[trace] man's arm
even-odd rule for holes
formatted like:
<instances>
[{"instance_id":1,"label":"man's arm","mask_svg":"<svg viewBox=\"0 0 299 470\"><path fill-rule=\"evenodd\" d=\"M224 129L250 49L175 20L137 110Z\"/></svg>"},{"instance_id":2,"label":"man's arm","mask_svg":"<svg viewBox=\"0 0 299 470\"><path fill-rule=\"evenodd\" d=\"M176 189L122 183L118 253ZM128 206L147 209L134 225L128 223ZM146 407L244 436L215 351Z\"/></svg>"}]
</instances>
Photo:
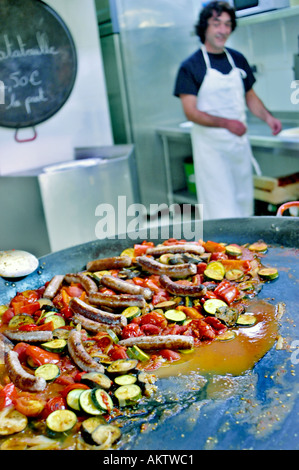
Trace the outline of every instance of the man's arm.
<instances>
[{"instance_id":1,"label":"man's arm","mask_svg":"<svg viewBox=\"0 0 299 470\"><path fill-rule=\"evenodd\" d=\"M281 122L272 115L266 108L263 103L260 99L256 94L252 88L245 94L247 105L249 109L255 116L264 121L268 124L272 131L272 135L276 135L281 131L282 127Z\"/></svg>"},{"instance_id":2,"label":"man's arm","mask_svg":"<svg viewBox=\"0 0 299 470\"><path fill-rule=\"evenodd\" d=\"M188 120L197 124L204 126L211 127L224 128L236 135L241 136L246 132L247 128L241 121L229 119L222 117L214 116L207 113L201 111L197 109L197 97L194 95L185 94L181 94L180 97L182 104L184 112Z\"/></svg>"}]
</instances>

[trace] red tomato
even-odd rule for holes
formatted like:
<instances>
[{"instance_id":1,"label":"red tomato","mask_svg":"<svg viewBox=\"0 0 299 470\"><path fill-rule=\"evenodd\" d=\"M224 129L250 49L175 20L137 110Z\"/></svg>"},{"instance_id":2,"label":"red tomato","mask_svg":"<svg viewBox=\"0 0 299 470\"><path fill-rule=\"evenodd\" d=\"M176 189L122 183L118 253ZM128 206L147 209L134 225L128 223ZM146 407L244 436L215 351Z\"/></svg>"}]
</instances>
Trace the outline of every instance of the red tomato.
<instances>
[{"instance_id":1,"label":"red tomato","mask_svg":"<svg viewBox=\"0 0 299 470\"><path fill-rule=\"evenodd\" d=\"M122 339L128 339L126 338L141 336L142 334L142 332L138 324L132 322L124 327L122 331Z\"/></svg>"},{"instance_id":2,"label":"red tomato","mask_svg":"<svg viewBox=\"0 0 299 470\"><path fill-rule=\"evenodd\" d=\"M48 400L43 410L42 415L43 419L46 419L48 415L52 413L53 411L61 409L66 409L67 407L66 401L65 398L56 396L58 397L54 397Z\"/></svg>"},{"instance_id":3,"label":"red tomato","mask_svg":"<svg viewBox=\"0 0 299 470\"><path fill-rule=\"evenodd\" d=\"M127 353L126 352L126 348L122 346L119 346L115 345L109 352L109 356L112 360L123 359L128 359Z\"/></svg>"},{"instance_id":4,"label":"red tomato","mask_svg":"<svg viewBox=\"0 0 299 470\"><path fill-rule=\"evenodd\" d=\"M29 346L29 344L24 342L20 342L16 344L16 345L13 349L18 355L21 362L26 360L27 356L27 350Z\"/></svg>"},{"instance_id":5,"label":"red tomato","mask_svg":"<svg viewBox=\"0 0 299 470\"><path fill-rule=\"evenodd\" d=\"M13 317L15 315L13 310L12 308L8 308L3 314L1 318L1 322L4 324L8 324L9 322Z\"/></svg>"},{"instance_id":6,"label":"red tomato","mask_svg":"<svg viewBox=\"0 0 299 470\"><path fill-rule=\"evenodd\" d=\"M77 285L73 285L65 288L67 293L70 297L80 297L84 291L81 287Z\"/></svg>"},{"instance_id":7,"label":"red tomato","mask_svg":"<svg viewBox=\"0 0 299 470\"><path fill-rule=\"evenodd\" d=\"M18 396L15 403L15 408L21 413L28 417L35 417L41 414L45 406L45 402L41 399L28 392L21 392Z\"/></svg>"},{"instance_id":8,"label":"red tomato","mask_svg":"<svg viewBox=\"0 0 299 470\"><path fill-rule=\"evenodd\" d=\"M212 326L213 329L218 331L219 330L226 330L227 328L220 320L215 317L206 317L205 320L205 322L211 326Z\"/></svg>"},{"instance_id":9,"label":"red tomato","mask_svg":"<svg viewBox=\"0 0 299 470\"><path fill-rule=\"evenodd\" d=\"M166 291L162 290L161 289L158 293L153 295L152 302L153 305L156 305L162 302L169 300L169 296Z\"/></svg>"},{"instance_id":10,"label":"red tomato","mask_svg":"<svg viewBox=\"0 0 299 470\"><path fill-rule=\"evenodd\" d=\"M154 246L154 243L152 242L143 241L141 244L135 244L134 247L134 255L135 257L140 256L146 253L147 249Z\"/></svg>"},{"instance_id":11,"label":"red tomato","mask_svg":"<svg viewBox=\"0 0 299 470\"><path fill-rule=\"evenodd\" d=\"M207 267L207 263L203 262L201 262L197 264L197 274L203 274L205 270Z\"/></svg>"},{"instance_id":12,"label":"red tomato","mask_svg":"<svg viewBox=\"0 0 299 470\"><path fill-rule=\"evenodd\" d=\"M212 261L221 260L226 260L228 259L228 255L226 253L222 252L216 252L212 253L210 260Z\"/></svg>"},{"instance_id":13,"label":"red tomato","mask_svg":"<svg viewBox=\"0 0 299 470\"><path fill-rule=\"evenodd\" d=\"M140 329L144 335L159 335L161 332L161 328L155 325L151 324L143 324Z\"/></svg>"},{"instance_id":14,"label":"red tomato","mask_svg":"<svg viewBox=\"0 0 299 470\"><path fill-rule=\"evenodd\" d=\"M64 397L66 397L69 392L70 391L74 389L81 389L83 390L91 388L87 386L87 385L79 383L75 383L67 386L61 391L61 395Z\"/></svg>"},{"instance_id":15,"label":"red tomato","mask_svg":"<svg viewBox=\"0 0 299 470\"><path fill-rule=\"evenodd\" d=\"M33 314L40 309L40 306L39 302L32 302L34 303L29 303L24 305L20 307L20 313L25 313L31 315Z\"/></svg>"},{"instance_id":16,"label":"red tomato","mask_svg":"<svg viewBox=\"0 0 299 470\"><path fill-rule=\"evenodd\" d=\"M142 315L140 323L140 325L148 324L152 324L157 326L161 328L166 328L168 323L167 320L164 315L156 311L153 311Z\"/></svg>"},{"instance_id":17,"label":"red tomato","mask_svg":"<svg viewBox=\"0 0 299 470\"><path fill-rule=\"evenodd\" d=\"M162 357L168 361L172 362L175 361L179 360L181 357L179 353L170 349L163 349L159 351L159 353Z\"/></svg>"},{"instance_id":18,"label":"red tomato","mask_svg":"<svg viewBox=\"0 0 299 470\"><path fill-rule=\"evenodd\" d=\"M3 410L3 408L10 406L14 404L17 397L17 392L15 387L13 383L9 383L0 390L0 410Z\"/></svg>"},{"instance_id":19,"label":"red tomato","mask_svg":"<svg viewBox=\"0 0 299 470\"><path fill-rule=\"evenodd\" d=\"M60 359L59 354L53 353L46 351L43 349L36 346L30 345L27 348L26 352L27 356L31 357L35 364L40 365L38 366L48 363L55 363L59 362Z\"/></svg>"},{"instance_id":20,"label":"red tomato","mask_svg":"<svg viewBox=\"0 0 299 470\"><path fill-rule=\"evenodd\" d=\"M223 300L229 304L233 302L239 296L239 292L238 288L234 285L230 284L230 282L226 280L224 280L220 282L220 283L214 291L214 293L218 296Z\"/></svg>"},{"instance_id":21,"label":"red tomato","mask_svg":"<svg viewBox=\"0 0 299 470\"><path fill-rule=\"evenodd\" d=\"M203 244L205 251L210 253L221 252L225 252L226 250L225 246L216 242L210 241L208 241Z\"/></svg>"}]
</instances>

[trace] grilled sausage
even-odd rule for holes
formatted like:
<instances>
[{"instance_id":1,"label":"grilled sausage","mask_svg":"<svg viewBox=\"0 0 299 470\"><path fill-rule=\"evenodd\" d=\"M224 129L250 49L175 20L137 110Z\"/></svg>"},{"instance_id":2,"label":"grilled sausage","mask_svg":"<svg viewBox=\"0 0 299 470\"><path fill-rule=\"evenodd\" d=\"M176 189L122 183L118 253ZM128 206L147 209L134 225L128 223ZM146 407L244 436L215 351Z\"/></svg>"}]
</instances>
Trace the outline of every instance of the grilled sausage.
<instances>
[{"instance_id":1,"label":"grilled sausage","mask_svg":"<svg viewBox=\"0 0 299 470\"><path fill-rule=\"evenodd\" d=\"M159 256L169 253L173 254L180 253L190 253L198 255L200 255L204 253L204 249L201 245L193 244L189 243L191 244L184 244L166 245L162 245L154 247L151 247L146 250L146 255Z\"/></svg>"},{"instance_id":2,"label":"grilled sausage","mask_svg":"<svg viewBox=\"0 0 299 470\"><path fill-rule=\"evenodd\" d=\"M151 290L131 283L114 276L110 275L103 275L101 279L101 283L105 286L110 288L119 292L125 293L133 295L141 295L147 300L151 299L153 294Z\"/></svg>"},{"instance_id":3,"label":"grilled sausage","mask_svg":"<svg viewBox=\"0 0 299 470\"><path fill-rule=\"evenodd\" d=\"M75 313L75 314L72 319L73 320L75 324L81 324L82 327L86 330L92 333L97 333L101 331L106 331L111 330L115 332L116 334L120 334L121 332L121 327L117 325L108 325L104 323L95 321L87 318L82 315Z\"/></svg>"},{"instance_id":4,"label":"grilled sausage","mask_svg":"<svg viewBox=\"0 0 299 470\"><path fill-rule=\"evenodd\" d=\"M136 295L124 294L114 295L102 293L98 292L89 296L88 298L91 303L94 304L114 309L117 308L124 308L132 306L136 306L142 308L146 306L145 298L141 295Z\"/></svg>"},{"instance_id":5,"label":"grilled sausage","mask_svg":"<svg viewBox=\"0 0 299 470\"><path fill-rule=\"evenodd\" d=\"M68 283L73 283L71 282L80 283L85 291L89 294L94 293L98 291L98 287L95 281L88 276L82 273L78 273L74 274L70 273L65 275L64 280Z\"/></svg>"},{"instance_id":6,"label":"grilled sausage","mask_svg":"<svg viewBox=\"0 0 299 470\"><path fill-rule=\"evenodd\" d=\"M103 311L90 305L78 298L72 298L70 301L69 306L73 313L78 313L91 320L111 325L117 325L126 326L127 320L123 315L119 314L115 314Z\"/></svg>"},{"instance_id":7,"label":"grilled sausage","mask_svg":"<svg viewBox=\"0 0 299 470\"><path fill-rule=\"evenodd\" d=\"M122 346L129 347L136 345L143 349L147 350L156 349L165 349L163 348L172 349L191 349L194 345L194 340L192 336L178 335L166 335L156 336L140 336L128 338L120 341L118 344Z\"/></svg>"},{"instance_id":8,"label":"grilled sausage","mask_svg":"<svg viewBox=\"0 0 299 470\"><path fill-rule=\"evenodd\" d=\"M197 268L195 264L184 263L171 266L160 263L152 258L145 256L136 257L136 261L142 266L142 268L151 273L159 275L165 274L171 277L179 279L180 278L184 278L191 275L195 275L197 272Z\"/></svg>"},{"instance_id":9,"label":"grilled sausage","mask_svg":"<svg viewBox=\"0 0 299 470\"><path fill-rule=\"evenodd\" d=\"M171 280L168 276L164 275L163 275L161 276L160 277L160 282L162 286L163 287L170 293L174 295L183 296L198 297L202 297L206 294L207 290L206 286L200 285L185 285L177 283Z\"/></svg>"},{"instance_id":10,"label":"grilled sausage","mask_svg":"<svg viewBox=\"0 0 299 470\"><path fill-rule=\"evenodd\" d=\"M37 377L33 375L28 373L22 366L19 360L18 355L16 351L11 350L5 354L5 363L10 380L19 388L24 391L33 392L39 392L45 389L47 384L45 379L41 377Z\"/></svg>"},{"instance_id":11,"label":"grilled sausage","mask_svg":"<svg viewBox=\"0 0 299 470\"><path fill-rule=\"evenodd\" d=\"M87 270L92 272L104 270L116 269L120 269L126 267L130 267L132 263L132 259L128 256L117 256L115 257L105 258L91 261L87 263Z\"/></svg>"},{"instance_id":12,"label":"grilled sausage","mask_svg":"<svg viewBox=\"0 0 299 470\"><path fill-rule=\"evenodd\" d=\"M5 363L4 362L5 353L9 352L8 351L13 349L14 345L8 338L1 333L0 334L0 365Z\"/></svg>"},{"instance_id":13,"label":"grilled sausage","mask_svg":"<svg viewBox=\"0 0 299 470\"><path fill-rule=\"evenodd\" d=\"M21 342L34 343L39 343L52 340L53 336L52 331L23 331L10 329L6 329L3 333L8 338L13 341Z\"/></svg>"},{"instance_id":14,"label":"grilled sausage","mask_svg":"<svg viewBox=\"0 0 299 470\"><path fill-rule=\"evenodd\" d=\"M63 283L64 275L55 275L50 281L45 290L43 296L45 298L52 300L55 296L62 284Z\"/></svg>"},{"instance_id":15,"label":"grilled sausage","mask_svg":"<svg viewBox=\"0 0 299 470\"><path fill-rule=\"evenodd\" d=\"M69 353L71 357L77 366L82 370L88 372L99 372L104 373L104 367L93 359L87 352L84 347L81 336L81 331L74 329L69 332L67 343Z\"/></svg>"}]
</instances>

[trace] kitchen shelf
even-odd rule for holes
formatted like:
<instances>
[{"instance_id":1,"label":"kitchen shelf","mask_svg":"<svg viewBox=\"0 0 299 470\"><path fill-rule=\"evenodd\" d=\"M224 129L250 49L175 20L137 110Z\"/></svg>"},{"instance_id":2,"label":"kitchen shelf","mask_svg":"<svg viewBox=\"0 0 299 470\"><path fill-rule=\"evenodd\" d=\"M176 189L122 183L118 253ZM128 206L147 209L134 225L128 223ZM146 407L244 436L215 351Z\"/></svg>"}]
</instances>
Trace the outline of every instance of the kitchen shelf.
<instances>
[{"instance_id":1,"label":"kitchen shelf","mask_svg":"<svg viewBox=\"0 0 299 470\"><path fill-rule=\"evenodd\" d=\"M283 9L280 9L267 12L249 16L243 17L238 18L238 26L244 26L256 24L275 20L279 20L291 17L292 16L299 15L299 6L292 7L287 7Z\"/></svg>"}]
</instances>

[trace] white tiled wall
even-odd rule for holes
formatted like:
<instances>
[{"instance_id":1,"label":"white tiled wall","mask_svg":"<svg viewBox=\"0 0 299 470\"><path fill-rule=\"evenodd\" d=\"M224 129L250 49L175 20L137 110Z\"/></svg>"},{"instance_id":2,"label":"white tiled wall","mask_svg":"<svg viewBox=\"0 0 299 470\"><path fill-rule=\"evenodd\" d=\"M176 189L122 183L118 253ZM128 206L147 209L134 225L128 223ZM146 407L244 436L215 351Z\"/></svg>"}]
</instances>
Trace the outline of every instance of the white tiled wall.
<instances>
[{"instance_id":1,"label":"white tiled wall","mask_svg":"<svg viewBox=\"0 0 299 470\"><path fill-rule=\"evenodd\" d=\"M256 92L264 102L267 107L273 111L280 111L299 112L299 105L295 110L295 105L291 103L291 83L294 79L293 66L293 55L298 52L299 16L297 13L296 15L281 19L254 24L243 25L239 24L237 28L232 35L227 45L236 49L243 53L246 57L250 65L257 65L258 71L256 75L257 82L254 87Z\"/></svg>"}]
</instances>

